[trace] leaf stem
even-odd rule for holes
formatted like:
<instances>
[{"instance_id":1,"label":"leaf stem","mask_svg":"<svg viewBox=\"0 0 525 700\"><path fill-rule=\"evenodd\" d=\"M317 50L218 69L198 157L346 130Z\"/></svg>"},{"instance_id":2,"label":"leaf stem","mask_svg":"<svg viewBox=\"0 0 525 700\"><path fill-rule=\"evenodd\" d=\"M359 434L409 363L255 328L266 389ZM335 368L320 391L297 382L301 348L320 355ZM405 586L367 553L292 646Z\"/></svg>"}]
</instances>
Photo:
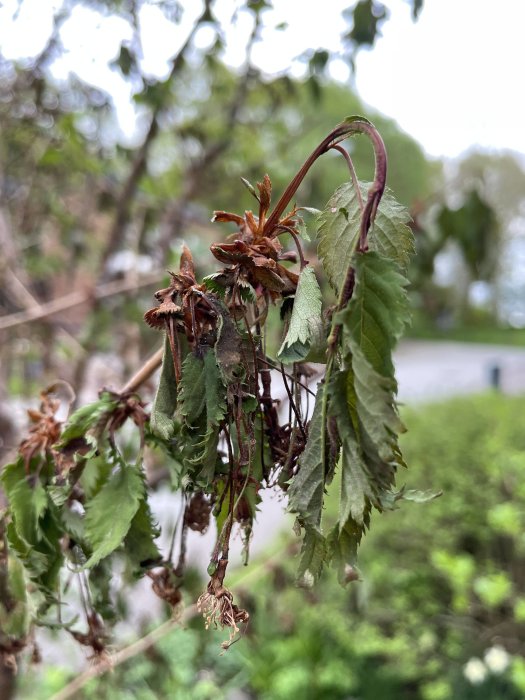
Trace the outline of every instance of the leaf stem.
<instances>
[{"instance_id":1,"label":"leaf stem","mask_svg":"<svg viewBox=\"0 0 525 700\"><path fill-rule=\"evenodd\" d=\"M366 134L373 144L375 156L375 172L374 181L370 189L364 210L361 225L360 244L365 246L367 233L373 219L386 184L387 166L386 150L382 139L379 133L373 125L363 117L349 117L333 129L314 150L292 180L282 195L264 226L263 235L271 236L278 225L280 217L286 208L311 167L319 157L350 136L360 133Z\"/></svg>"},{"instance_id":2,"label":"leaf stem","mask_svg":"<svg viewBox=\"0 0 525 700\"><path fill-rule=\"evenodd\" d=\"M297 248L298 253L300 260L300 269L301 271L305 268L309 261L305 260L303 250L299 239L296 233L293 228L284 224L279 224L277 228L279 230L290 233L294 241Z\"/></svg>"},{"instance_id":3,"label":"leaf stem","mask_svg":"<svg viewBox=\"0 0 525 700\"><path fill-rule=\"evenodd\" d=\"M338 144L335 144L331 149L336 150L342 154L346 161L354 188L355 189L361 213L363 213L364 209L364 204L355 169L353 162L347 150Z\"/></svg>"}]
</instances>

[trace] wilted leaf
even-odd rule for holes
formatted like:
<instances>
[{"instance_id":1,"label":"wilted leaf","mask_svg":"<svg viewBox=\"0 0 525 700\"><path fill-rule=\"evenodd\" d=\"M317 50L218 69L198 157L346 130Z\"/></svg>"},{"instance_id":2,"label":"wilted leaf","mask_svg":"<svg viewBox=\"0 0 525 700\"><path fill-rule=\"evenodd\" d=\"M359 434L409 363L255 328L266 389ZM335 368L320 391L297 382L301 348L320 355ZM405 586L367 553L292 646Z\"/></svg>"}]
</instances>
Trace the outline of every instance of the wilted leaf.
<instances>
[{"instance_id":1,"label":"wilted leaf","mask_svg":"<svg viewBox=\"0 0 525 700\"><path fill-rule=\"evenodd\" d=\"M318 527L321 519L324 489L327 469L323 457L322 399L324 390L323 385L318 385L316 401L311 421L309 425L307 445L299 461L299 471L293 479L288 491L289 501L289 508L291 512L297 513L301 522L314 527Z\"/></svg>"},{"instance_id":2,"label":"wilted leaf","mask_svg":"<svg viewBox=\"0 0 525 700\"><path fill-rule=\"evenodd\" d=\"M160 534L160 530L154 523L149 505L146 501L142 500L136 513L133 518L128 532L124 540L124 547L128 556L139 575L145 568L150 568L154 563L158 563L162 558L158 549L154 541Z\"/></svg>"},{"instance_id":3,"label":"wilted leaf","mask_svg":"<svg viewBox=\"0 0 525 700\"><path fill-rule=\"evenodd\" d=\"M241 344L242 340L238 330L227 309L222 301L209 299L213 306L219 317L218 326L218 337L215 346L215 352L217 364L220 370L223 381L227 385L234 382L238 382L242 378L244 371L242 364Z\"/></svg>"},{"instance_id":4,"label":"wilted leaf","mask_svg":"<svg viewBox=\"0 0 525 700\"><path fill-rule=\"evenodd\" d=\"M168 337L165 337L164 350L160 379L151 412L150 425L153 432L168 441L173 435L174 431L174 422L173 417L177 403L177 386L171 349Z\"/></svg>"},{"instance_id":5,"label":"wilted leaf","mask_svg":"<svg viewBox=\"0 0 525 700\"><path fill-rule=\"evenodd\" d=\"M313 268L308 265L300 273L298 284L287 334L278 352L277 356L280 361L286 363L298 362L306 358L312 345L320 342L323 332L323 327L321 314L322 308L321 292Z\"/></svg>"},{"instance_id":6,"label":"wilted leaf","mask_svg":"<svg viewBox=\"0 0 525 700\"><path fill-rule=\"evenodd\" d=\"M393 377L392 351L405 326L409 321L409 313L408 300L405 288L408 282L399 272L396 264L374 252L368 252L361 254L356 254L353 261L355 272L355 286L352 298L345 310L339 313L338 320L343 327L343 343L347 343L346 338L351 338L351 343L355 342L374 369L385 377Z\"/></svg>"},{"instance_id":7,"label":"wilted leaf","mask_svg":"<svg viewBox=\"0 0 525 700\"><path fill-rule=\"evenodd\" d=\"M31 618L31 607L28 600L28 584L22 564L16 557L12 556L8 558L8 579L3 581L3 598L0 602L0 628L3 636L18 639L24 639L30 630Z\"/></svg>"},{"instance_id":8,"label":"wilted leaf","mask_svg":"<svg viewBox=\"0 0 525 700\"><path fill-rule=\"evenodd\" d=\"M359 239L361 212L357 195L352 183L348 182L340 186L331 197L322 213L318 217L319 254L330 283L338 292L344 281ZM410 258L414 251L413 231L406 225L410 220L410 216L405 208L400 205L391 194L390 190L386 189L379 206L374 223L368 235L368 244L371 251L375 251L396 262L399 266L402 272L406 272ZM360 183L362 196L365 202L370 183Z\"/></svg>"},{"instance_id":9,"label":"wilted leaf","mask_svg":"<svg viewBox=\"0 0 525 700\"><path fill-rule=\"evenodd\" d=\"M36 544L42 536L40 521L47 508L48 500L45 490L41 482L33 476L29 477L25 470L23 459L19 457L17 461L4 467L0 477L4 491L7 497L15 528L19 536L29 544Z\"/></svg>"},{"instance_id":10,"label":"wilted leaf","mask_svg":"<svg viewBox=\"0 0 525 700\"><path fill-rule=\"evenodd\" d=\"M332 565L337 569L339 584L344 585L349 582L346 574L348 565L353 566L357 558L357 550L363 534L364 528L349 518L342 528L338 526L332 529L327 538L328 550L328 555L331 559ZM368 526L369 522L369 511L365 515L365 525Z\"/></svg>"},{"instance_id":11,"label":"wilted leaf","mask_svg":"<svg viewBox=\"0 0 525 700\"><path fill-rule=\"evenodd\" d=\"M219 437L219 426L226 413L226 389L222 381L221 375L213 350L209 349L205 353L203 359L190 353L185 359L182 368L182 376L180 386L180 397L181 413L185 419L191 446L188 462L194 465L200 465L199 476L209 481L213 476L214 469L217 459L217 448Z\"/></svg>"},{"instance_id":12,"label":"wilted leaf","mask_svg":"<svg viewBox=\"0 0 525 700\"><path fill-rule=\"evenodd\" d=\"M103 392L99 400L80 408L73 413L69 419L62 432L59 447L64 446L71 441L80 437L85 437L87 433L97 425L106 414L114 410L118 404L118 400L114 399L108 392Z\"/></svg>"},{"instance_id":13,"label":"wilted leaf","mask_svg":"<svg viewBox=\"0 0 525 700\"><path fill-rule=\"evenodd\" d=\"M342 446L340 462L341 474L341 487L338 520L341 529L345 527L350 517L357 527L363 528L364 518L373 495L373 482L364 459L359 439L359 419L356 407L348 403L347 392L348 384L351 379L351 372L342 370L337 372L332 376L328 389L328 405L329 415L336 419L338 431Z\"/></svg>"},{"instance_id":14,"label":"wilted leaf","mask_svg":"<svg viewBox=\"0 0 525 700\"><path fill-rule=\"evenodd\" d=\"M143 477L138 467L134 465L128 465L118 459L118 463L101 489L86 505L86 523L85 536L92 548L92 553L85 566L89 568L94 566L102 559L110 554L121 545L130 528L133 519L144 496L144 486Z\"/></svg>"},{"instance_id":15,"label":"wilted leaf","mask_svg":"<svg viewBox=\"0 0 525 700\"><path fill-rule=\"evenodd\" d=\"M305 587L311 587L318 581L327 558L328 549L326 539L316 527L306 526L303 542L300 555L300 559L297 576L299 584Z\"/></svg>"}]
</instances>

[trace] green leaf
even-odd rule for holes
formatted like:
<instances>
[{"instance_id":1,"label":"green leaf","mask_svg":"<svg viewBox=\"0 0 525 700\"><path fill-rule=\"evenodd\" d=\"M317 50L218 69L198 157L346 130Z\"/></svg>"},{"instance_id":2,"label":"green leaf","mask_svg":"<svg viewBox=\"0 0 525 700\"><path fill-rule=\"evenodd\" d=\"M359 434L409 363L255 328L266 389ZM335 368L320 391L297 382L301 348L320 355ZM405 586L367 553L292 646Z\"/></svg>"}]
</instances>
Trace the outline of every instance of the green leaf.
<instances>
[{"instance_id":1,"label":"green leaf","mask_svg":"<svg viewBox=\"0 0 525 700\"><path fill-rule=\"evenodd\" d=\"M65 532L77 542L83 541L85 534L85 521L81 513L66 506L61 511L61 519Z\"/></svg>"},{"instance_id":2,"label":"green leaf","mask_svg":"<svg viewBox=\"0 0 525 700\"><path fill-rule=\"evenodd\" d=\"M341 480L340 503L338 521L342 531L350 517L358 527L364 528L364 519L369 507L370 501L373 497L373 488L369 472L365 462L359 441L359 419L356 407L348 403L347 394L347 389L352 376L351 372L342 370L334 374L327 389L328 397L329 415L336 419L338 431L342 446L340 462L341 472Z\"/></svg>"},{"instance_id":3,"label":"green leaf","mask_svg":"<svg viewBox=\"0 0 525 700\"><path fill-rule=\"evenodd\" d=\"M180 410L189 425L194 424L203 412L206 405L206 380L204 362L202 358L190 352L183 361L181 378L179 390Z\"/></svg>"},{"instance_id":4,"label":"green leaf","mask_svg":"<svg viewBox=\"0 0 525 700\"><path fill-rule=\"evenodd\" d=\"M104 392L98 400L80 408L72 414L62 432L59 446L64 446L71 441L77 438L85 437L87 432L98 424L107 413L115 409L118 404L117 400L111 398L110 393Z\"/></svg>"},{"instance_id":5,"label":"green leaf","mask_svg":"<svg viewBox=\"0 0 525 700\"><path fill-rule=\"evenodd\" d=\"M124 546L129 559L132 563L136 572L140 574L145 569L150 568L161 559L161 555L154 541L160 534L160 530L154 523L149 505L145 500L142 500L137 511L134 516L127 534L124 540Z\"/></svg>"},{"instance_id":6,"label":"green leaf","mask_svg":"<svg viewBox=\"0 0 525 700\"><path fill-rule=\"evenodd\" d=\"M48 564L48 558L46 554L37 550L26 542L18 533L14 521L8 524L6 529L9 549L17 555L22 562L28 574L32 579L36 580L46 571Z\"/></svg>"},{"instance_id":7,"label":"green leaf","mask_svg":"<svg viewBox=\"0 0 525 700\"><path fill-rule=\"evenodd\" d=\"M355 286L353 296L346 309L338 314L335 320L343 325L342 343L345 367L332 375L328 388L328 415L335 418L342 445L341 466L342 470L339 527L341 532L351 520L351 529L355 536L365 528L371 504L381 511L395 498L392 492L397 467L404 464L398 444L398 433L405 431L398 415L395 399L396 385L392 360L392 349L407 320L406 280L398 271L396 264L373 252L355 255Z\"/></svg>"},{"instance_id":8,"label":"green leaf","mask_svg":"<svg viewBox=\"0 0 525 700\"><path fill-rule=\"evenodd\" d=\"M245 372L242 362L242 353L241 351L242 339L236 325L232 319L226 306L222 301L209 296L208 300L211 304L218 315L217 334L217 341L214 348L217 362L224 384L227 385L234 383L238 383L243 377Z\"/></svg>"},{"instance_id":9,"label":"green leaf","mask_svg":"<svg viewBox=\"0 0 525 700\"><path fill-rule=\"evenodd\" d=\"M4 467L0 478L7 497L15 528L19 536L29 544L37 543L42 536L40 521L47 508L48 502L45 490L41 482L34 475L30 476L26 474L23 458L19 458L17 461Z\"/></svg>"},{"instance_id":10,"label":"green leaf","mask_svg":"<svg viewBox=\"0 0 525 700\"><path fill-rule=\"evenodd\" d=\"M321 291L317 282L314 269L307 264L300 274L287 334L278 352L277 356L280 361L286 363L298 362L306 358L313 343L318 345L323 335L323 327L321 315L322 307Z\"/></svg>"},{"instance_id":11,"label":"green leaf","mask_svg":"<svg viewBox=\"0 0 525 700\"><path fill-rule=\"evenodd\" d=\"M319 255L331 285L338 292L343 284L357 246L360 230L361 212L357 195L352 183L348 182L340 186L331 197L322 213L317 218L318 225ZM399 266L402 272L406 272L410 258L414 251L413 234L407 223L411 220L407 210L397 203L390 190L386 189L379 206L374 223L368 235L369 250L377 252L395 261ZM362 197L365 202L370 183L360 183Z\"/></svg>"},{"instance_id":12,"label":"green leaf","mask_svg":"<svg viewBox=\"0 0 525 700\"><path fill-rule=\"evenodd\" d=\"M63 562L63 556L61 544L61 539L63 535L63 529L60 524L58 513L52 504L48 503L48 507L38 521L38 538L29 543L21 534L17 527L17 523L14 517L7 527L7 536L10 550L15 553L23 564L26 571L43 595L49 599L55 595L59 572Z\"/></svg>"},{"instance_id":13,"label":"green leaf","mask_svg":"<svg viewBox=\"0 0 525 700\"><path fill-rule=\"evenodd\" d=\"M226 408L225 395L225 388L222 382L218 365L213 351L209 349L204 353L204 357L198 357L192 353L188 354L183 363L180 391L181 414L186 418L186 422L190 425L196 422L205 410L208 423L217 425L224 416Z\"/></svg>"},{"instance_id":14,"label":"green leaf","mask_svg":"<svg viewBox=\"0 0 525 700\"><path fill-rule=\"evenodd\" d=\"M415 252L414 236L409 224L411 217L406 207L398 203L388 188L386 188L380 203L373 225L368 235L369 249L378 253L384 257L394 261L398 264L401 272L406 275L410 261Z\"/></svg>"},{"instance_id":15,"label":"green leaf","mask_svg":"<svg viewBox=\"0 0 525 700\"><path fill-rule=\"evenodd\" d=\"M238 288L241 299L245 302L256 302L257 296L255 291L251 284L245 280L239 277L238 284Z\"/></svg>"},{"instance_id":16,"label":"green leaf","mask_svg":"<svg viewBox=\"0 0 525 700\"><path fill-rule=\"evenodd\" d=\"M231 276L226 275L222 272L217 272L206 276L203 278L203 282L206 286L207 290L223 298L225 297L226 291L231 281Z\"/></svg>"},{"instance_id":17,"label":"green leaf","mask_svg":"<svg viewBox=\"0 0 525 700\"><path fill-rule=\"evenodd\" d=\"M189 434L190 455L186 461L191 465L201 465L197 476L209 482L213 477L217 460L217 449L219 438L220 424L226 413L226 389L223 383L220 370L213 350L208 349L202 358L191 353L185 358L182 368L182 375L180 387L180 399L181 413L184 417ZM191 433L197 432L196 441Z\"/></svg>"},{"instance_id":18,"label":"green leaf","mask_svg":"<svg viewBox=\"0 0 525 700\"><path fill-rule=\"evenodd\" d=\"M350 345L356 343L363 353L366 359L379 374L393 379L394 370L391 355L395 344L409 321L408 299L405 288L408 282L399 272L396 264L373 252L355 254L353 264L355 271L355 286L352 298L346 308L339 313L336 320L343 326L343 343L351 351Z\"/></svg>"},{"instance_id":19,"label":"green leaf","mask_svg":"<svg viewBox=\"0 0 525 700\"><path fill-rule=\"evenodd\" d=\"M0 628L2 637L7 636L22 639L29 634L31 622L31 608L28 593L28 584L22 563L14 556L10 556L7 561L7 592L5 588L5 580L3 586L4 599L0 600Z\"/></svg>"},{"instance_id":20,"label":"green leaf","mask_svg":"<svg viewBox=\"0 0 525 700\"><path fill-rule=\"evenodd\" d=\"M351 183L347 183L337 189L328 202L325 208L317 220L318 224L317 235L319 241L318 253L329 281L337 293L343 284L358 242L360 227L361 215L356 196Z\"/></svg>"},{"instance_id":21,"label":"green leaf","mask_svg":"<svg viewBox=\"0 0 525 700\"><path fill-rule=\"evenodd\" d=\"M306 224L302 218L298 218L297 221L296 227L297 231L301 237L302 238L307 242L310 242L311 240Z\"/></svg>"},{"instance_id":22,"label":"green leaf","mask_svg":"<svg viewBox=\"0 0 525 700\"><path fill-rule=\"evenodd\" d=\"M142 473L135 465L128 465L118 458L117 464L108 479L93 499L86 504L86 523L85 536L92 548L92 553L85 565L87 568L95 566L99 561L110 554L121 545L130 528L133 519L144 496L144 485Z\"/></svg>"},{"instance_id":23,"label":"green leaf","mask_svg":"<svg viewBox=\"0 0 525 700\"><path fill-rule=\"evenodd\" d=\"M332 529L327 538L328 551L328 555L331 559L332 565L337 569L339 583L344 586L348 581L346 575L346 570L348 566L354 566L357 558L357 550L364 530L362 526L356 523L350 518L341 529L338 525ZM369 515L367 512L365 520L366 527L369 521Z\"/></svg>"},{"instance_id":24,"label":"green leaf","mask_svg":"<svg viewBox=\"0 0 525 700\"><path fill-rule=\"evenodd\" d=\"M297 513L301 523L317 528L320 524L322 510L324 489L327 470L323 456L323 444L322 407L324 388L320 383L318 387L315 406L308 430L308 440L304 451L299 460L299 470L292 480L288 491L289 501L288 509L292 512Z\"/></svg>"},{"instance_id":25,"label":"green leaf","mask_svg":"<svg viewBox=\"0 0 525 700\"><path fill-rule=\"evenodd\" d=\"M326 539L316 527L306 526L300 556L300 560L297 577L299 584L305 587L312 587L319 579L325 562L326 562L328 550Z\"/></svg>"},{"instance_id":26,"label":"green leaf","mask_svg":"<svg viewBox=\"0 0 525 700\"><path fill-rule=\"evenodd\" d=\"M177 385L176 381L172 355L169 341L166 335L164 346L164 352L159 383L151 411L150 425L152 432L166 440L171 439L175 430L173 417L177 403Z\"/></svg>"}]
</instances>

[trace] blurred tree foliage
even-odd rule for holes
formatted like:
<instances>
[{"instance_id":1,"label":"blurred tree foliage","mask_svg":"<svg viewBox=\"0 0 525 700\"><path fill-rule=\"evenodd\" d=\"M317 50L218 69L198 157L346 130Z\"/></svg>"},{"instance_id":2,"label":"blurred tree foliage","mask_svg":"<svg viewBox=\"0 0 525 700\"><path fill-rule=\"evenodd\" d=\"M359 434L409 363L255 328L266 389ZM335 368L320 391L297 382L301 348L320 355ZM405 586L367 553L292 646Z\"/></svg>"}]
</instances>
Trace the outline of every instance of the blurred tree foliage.
<instances>
[{"instance_id":1,"label":"blurred tree foliage","mask_svg":"<svg viewBox=\"0 0 525 700\"><path fill-rule=\"evenodd\" d=\"M346 698L405 700L517 700L525 694L524 642L525 636L525 549L524 540L525 490L521 476L525 465L525 439L520 418L525 407L524 399L492 395L457 399L405 413L411 429L402 442L410 464L409 485L443 488L444 496L423 507L414 504L377 519L361 550L362 580L343 590L327 575L318 589L294 589L295 563L291 546L272 558L258 574L241 586L246 600L257 610L246 637L221 657L217 657L217 640L194 623L187 630L176 630L143 655L88 684L76 697L114 700L161 697L207 699L241 697L277 700L299 697L308 700L342 700ZM45 671L41 693L30 696L36 700L60 689L68 680L67 670L55 668ZM451 427L451 415L463 417ZM35 688L31 675L25 687Z\"/></svg>"},{"instance_id":2,"label":"blurred tree foliage","mask_svg":"<svg viewBox=\"0 0 525 700\"><path fill-rule=\"evenodd\" d=\"M422 311L415 325L428 331L432 320L459 327L482 324L508 323L513 308L519 306L522 316L525 312L518 299L523 296L521 278L517 269L523 235L523 208L525 204L525 171L516 154L510 153L487 153L472 151L456 161L445 164L443 182L425 202L418 202L413 206L414 230L416 234L417 252L411 276L416 304ZM436 261L440 255L448 256L449 265L455 271L447 287L437 286L434 277ZM482 309L472 309L469 294L472 282L484 281L489 291L489 300Z\"/></svg>"},{"instance_id":3,"label":"blurred tree foliage","mask_svg":"<svg viewBox=\"0 0 525 700\"><path fill-rule=\"evenodd\" d=\"M171 61L169 74L156 79L143 68L140 39L140 11L145 2L66 1L58 9L47 44L38 55L13 61L0 57L0 106L2 175L0 181L0 242L2 249L0 298L2 346L1 383L13 395L28 394L60 375L80 390L98 381L93 375L93 353L111 353L117 381L132 370L155 342L147 329L137 322L168 266L173 266L182 237L191 242L201 269L205 269L211 235L208 223L213 208L235 209L253 206L238 178L258 179L268 170L277 192L285 184L316 140L347 113L365 113L373 117L385 138L392 165L390 180L402 202L426 197L431 189L432 170L418 145L389 120L369 113L350 89L328 81L327 70L331 54L324 46L305 59L305 79L298 81L285 74L275 77L264 76L251 60L253 45L258 42L269 2L249 0L236 9L251 19L252 31L246 38L246 64L235 72L222 62L227 29L216 20L213 2L207 1ZM116 16L130 25L130 38L123 42L111 66L131 86L138 118L133 147L121 145L111 96L71 75L66 82L53 78L53 67L63 56L62 35L72 14L81 5L99 13L101 24ZM321 206L344 172L344 165L327 157L300 193ZM358 28L368 15L384 15L378 3L360 3L347 11L347 24L355 30L352 53L363 43L370 43L380 26L363 42ZM155 3L164 13L166 23L179 23L190 8L176 1ZM371 175L370 151L365 142L356 142L353 158L364 179ZM193 39L203 26L212 31L211 49L198 49Z\"/></svg>"}]
</instances>

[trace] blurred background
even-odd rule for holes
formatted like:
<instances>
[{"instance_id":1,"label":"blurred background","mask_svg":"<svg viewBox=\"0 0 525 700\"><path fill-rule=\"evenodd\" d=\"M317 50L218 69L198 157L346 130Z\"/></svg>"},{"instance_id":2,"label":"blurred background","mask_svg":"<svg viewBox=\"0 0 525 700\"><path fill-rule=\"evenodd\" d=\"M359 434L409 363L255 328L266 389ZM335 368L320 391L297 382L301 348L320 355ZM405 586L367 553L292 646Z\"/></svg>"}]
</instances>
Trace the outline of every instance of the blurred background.
<instances>
[{"instance_id":1,"label":"blurred background","mask_svg":"<svg viewBox=\"0 0 525 700\"><path fill-rule=\"evenodd\" d=\"M41 665L22 663L16 691L21 698L251 698L402 699L525 698L525 501L524 470L525 346L525 106L516 83L517 67L523 65L525 6L518 0L484 3L467 0L326 0L322 3L272 0L4 0L0 5L0 453L3 463L27 427L25 408L37 405L39 391L59 378L75 386L78 406L95 398L102 385L118 389L161 342L141 320L157 289L166 286L166 270L177 268L182 240L189 244L201 276L216 269L208 246L228 232L209 222L214 209L243 212L253 201L239 179L259 180L269 172L277 196L323 136L348 114L367 115L383 135L389 156L388 185L411 212L417 251L410 273L413 323L396 356L403 415L410 429L403 442L410 470L399 478L410 487L443 490L443 498L426 505L406 504L401 510L376 518L362 548L359 581L342 590L329 572L317 591L294 588L295 541L280 503L265 504L256 551L267 553L231 578L253 612L247 635L224 656L218 656L220 638L195 620L184 630L169 629L111 672L72 691L69 683L87 663L61 647L65 640L43 637ZM317 163L297 195L297 203L322 208L335 187L347 178L344 161L328 153ZM119 648L146 634L167 612L158 607L152 620L144 590L119 602L123 624L115 644ZM158 519L163 522L180 506L153 459L148 472ZM372 179L374 157L366 141L357 139L348 144L360 180ZM195 566L195 599L202 586ZM142 393L150 401L153 381ZM316 263L315 243L307 254Z\"/></svg>"}]
</instances>

